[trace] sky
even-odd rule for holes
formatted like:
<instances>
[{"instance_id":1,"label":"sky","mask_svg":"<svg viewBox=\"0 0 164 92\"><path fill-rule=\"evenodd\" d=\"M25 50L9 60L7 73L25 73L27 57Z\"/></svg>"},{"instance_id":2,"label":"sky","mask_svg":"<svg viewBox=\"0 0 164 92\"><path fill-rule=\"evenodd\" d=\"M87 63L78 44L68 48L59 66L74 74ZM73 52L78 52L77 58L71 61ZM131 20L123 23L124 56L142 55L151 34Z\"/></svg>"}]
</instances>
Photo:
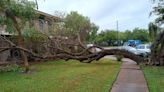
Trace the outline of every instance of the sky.
<instances>
[{"instance_id":1,"label":"sky","mask_svg":"<svg viewBox=\"0 0 164 92\"><path fill-rule=\"evenodd\" d=\"M64 12L64 13L68 13L71 11L76 11L84 16L88 16L92 22L99 26L100 30L111 29L115 29L116 31L116 21L118 21L118 25L119 31L124 31L128 29L131 30L137 27L142 28L147 28L149 22L152 21L153 21L153 17L150 17L149 15L152 10L152 4L151 0L38 0L39 10L53 15L55 14L55 11Z\"/></svg>"}]
</instances>

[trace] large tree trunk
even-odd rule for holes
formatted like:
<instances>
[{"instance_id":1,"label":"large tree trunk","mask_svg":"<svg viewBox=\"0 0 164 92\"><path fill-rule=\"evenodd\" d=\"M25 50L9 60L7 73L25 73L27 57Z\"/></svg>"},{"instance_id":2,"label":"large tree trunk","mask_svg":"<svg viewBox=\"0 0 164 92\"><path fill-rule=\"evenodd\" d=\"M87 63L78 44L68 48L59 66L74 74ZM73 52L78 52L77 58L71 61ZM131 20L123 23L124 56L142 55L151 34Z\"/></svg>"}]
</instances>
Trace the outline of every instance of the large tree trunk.
<instances>
[{"instance_id":1,"label":"large tree trunk","mask_svg":"<svg viewBox=\"0 0 164 92\"><path fill-rule=\"evenodd\" d=\"M22 36L21 29L19 26L18 22L15 16L11 14L11 13L7 11L6 14L7 12L8 17L12 20L14 25L13 25L18 34L18 46L22 48L24 48L24 41ZM29 70L29 65L27 56L25 52L21 50L20 53L21 51L21 56L24 63L25 71L26 74Z\"/></svg>"},{"instance_id":2,"label":"large tree trunk","mask_svg":"<svg viewBox=\"0 0 164 92\"><path fill-rule=\"evenodd\" d=\"M26 74L29 70L29 65L27 56L25 52L21 50L20 53L21 51L21 56L24 63L25 68L25 72ZM24 41L23 38L21 34L21 31L20 30L16 31L18 32L18 46L22 47L23 49L24 45Z\"/></svg>"},{"instance_id":3,"label":"large tree trunk","mask_svg":"<svg viewBox=\"0 0 164 92\"><path fill-rule=\"evenodd\" d=\"M159 33L158 37L156 38L151 47L151 60L150 64L153 65L163 65L164 63L164 31L160 32L162 33Z\"/></svg>"}]
</instances>

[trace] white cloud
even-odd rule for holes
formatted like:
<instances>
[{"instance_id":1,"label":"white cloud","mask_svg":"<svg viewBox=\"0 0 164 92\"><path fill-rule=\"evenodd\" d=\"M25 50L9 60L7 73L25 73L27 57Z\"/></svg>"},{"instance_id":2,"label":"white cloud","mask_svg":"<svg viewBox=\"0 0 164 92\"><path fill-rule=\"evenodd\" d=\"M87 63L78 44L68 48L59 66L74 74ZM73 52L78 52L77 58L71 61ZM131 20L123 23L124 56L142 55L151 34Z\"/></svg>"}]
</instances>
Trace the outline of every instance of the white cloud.
<instances>
[{"instance_id":1,"label":"white cloud","mask_svg":"<svg viewBox=\"0 0 164 92\"><path fill-rule=\"evenodd\" d=\"M39 3L39 10L52 14L54 14L54 11L60 11L68 13L71 11L77 11L85 16L86 16L90 17L91 21L95 23L100 26L101 29L116 29L116 22L118 19L119 23L119 29L122 31L128 29L132 29L136 27L147 28L148 23L153 19L149 18L149 14L151 10L151 4L150 0L39 0L38 5Z\"/></svg>"}]
</instances>

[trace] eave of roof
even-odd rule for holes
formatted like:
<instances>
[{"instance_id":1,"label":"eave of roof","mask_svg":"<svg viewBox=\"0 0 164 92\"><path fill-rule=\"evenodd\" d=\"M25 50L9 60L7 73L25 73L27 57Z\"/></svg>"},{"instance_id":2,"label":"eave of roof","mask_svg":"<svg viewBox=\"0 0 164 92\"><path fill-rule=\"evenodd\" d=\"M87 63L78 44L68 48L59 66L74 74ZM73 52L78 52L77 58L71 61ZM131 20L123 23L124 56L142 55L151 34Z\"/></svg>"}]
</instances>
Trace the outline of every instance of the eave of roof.
<instances>
[{"instance_id":1,"label":"eave of roof","mask_svg":"<svg viewBox=\"0 0 164 92\"><path fill-rule=\"evenodd\" d=\"M52 19L62 21L62 19L61 18L47 13L37 10L37 14L39 14L47 17Z\"/></svg>"}]
</instances>

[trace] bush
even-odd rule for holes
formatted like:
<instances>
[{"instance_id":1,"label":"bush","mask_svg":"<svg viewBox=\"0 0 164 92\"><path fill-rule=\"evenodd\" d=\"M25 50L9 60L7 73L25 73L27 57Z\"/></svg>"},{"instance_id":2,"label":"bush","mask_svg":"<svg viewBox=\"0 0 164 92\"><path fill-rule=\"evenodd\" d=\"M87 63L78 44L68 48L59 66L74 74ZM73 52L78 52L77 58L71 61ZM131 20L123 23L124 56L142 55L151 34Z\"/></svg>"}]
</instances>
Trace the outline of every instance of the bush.
<instances>
[{"instance_id":1,"label":"bush","mask_svg":"<svg viewBox=\"0 0 164 92\"><path fill-rule=\"evenodd\" d=\"M121 62L123 58L123 56L121 55L117 55L116 57L117 61Z\"/></svg>"},{"instance_id":2,"label":"bush","mask_svg":"<svg viewBox=\"0 0 164 92\"><path fill-rule=\"evenodd\" d=\"M0 67L0 73L3 72L12 72L21 71L22 70L21 67L16 64L11 64L13 65L1 66Z\"/></svg>"}]
</instances>

